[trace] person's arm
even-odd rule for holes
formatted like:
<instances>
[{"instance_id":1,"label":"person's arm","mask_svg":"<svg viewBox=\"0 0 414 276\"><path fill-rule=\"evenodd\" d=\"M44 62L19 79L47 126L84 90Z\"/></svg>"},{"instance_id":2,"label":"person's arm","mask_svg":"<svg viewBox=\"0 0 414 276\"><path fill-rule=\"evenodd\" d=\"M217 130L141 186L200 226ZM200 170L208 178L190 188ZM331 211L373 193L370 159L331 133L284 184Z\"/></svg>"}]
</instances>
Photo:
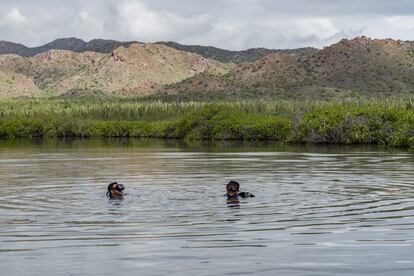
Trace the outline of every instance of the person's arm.
<instances>
[{"instance_id":1,"label":"person's arm","mask_svg":"<svg viewBox=\"0 0 414 276\"><path fill-rule=\"evenodd\" d=\"M248 192L240 192L238 195L243 198L254 197L256 197L254 195Z\"/></svg>"}]
</instances>

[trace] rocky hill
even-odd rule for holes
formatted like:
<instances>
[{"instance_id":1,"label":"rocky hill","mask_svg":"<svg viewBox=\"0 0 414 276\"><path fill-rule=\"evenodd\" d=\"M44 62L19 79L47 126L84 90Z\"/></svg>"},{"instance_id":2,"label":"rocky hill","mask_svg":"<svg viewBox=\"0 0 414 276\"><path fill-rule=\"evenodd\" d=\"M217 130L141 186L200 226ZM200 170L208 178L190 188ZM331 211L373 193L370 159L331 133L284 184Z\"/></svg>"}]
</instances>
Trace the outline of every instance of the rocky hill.
<instances>
[{"instance_id":1,"label":"rocky hill","mask_svg":"<svg viewBox=\"0 0 414 276\"><path fill-rule=\"evenodd\" d=\"M159 44L163 44L168 46L179 50L191 52L199 54L204 57L214 59L221 62L228 63L232 63L251 62L259 59L267 55L276 53L280 53L296 55L305 55L315 53L318 51L316 48L307 47L309 48L287 49L277 49L255 48L239 51L232 51L209 46L189 45L185 45L173 42L158 42Z\"/></svg>"},{"instance_id":2,"label":"rocky hill","mask_svg":"<svg viewBox=\"0 0 414 276\"><path fill-rule=\"evenodd\" d=\"M383 40L360 37L350 40L343 40L338 43L314 53L302 55L270 54L256 61L240 63L225 76L208 76L201 74L169 87L165 91L171 94L196 93L226 93L240 97L248 95L255 97L259 95L280 98L310 98L317 97L322 98L364 96L381 97L407 95L414 95L414 43L388 39Z\"/></svg>"},{"instance_id":3,"label":"rocky hill","mask_svg":"<svg viewBox=\"0 0 414 276\"><path fill-rule=\"evenodd\" d=\"M160 89L165 85L175 83L204 72L218 75L227 73L231 66L222 64L215 61L206 59L196 54L179 51L163 45L134 43L126 47L120 47L108 54L104 54L90 51L81 53L62 50L51 50L32 57L23 57L15 55L0 55L0 70L4 75L2 83L9 83L0 87L1 95L10 97L19 96L30 96L36 94L54 96L68 95L77 96L88 95L92 93L106 95L131 96L150 94ZM15 82L21 79L21 84L14 89L9 89L14 83L9 81L14 77Z\"/></svg>"},{"instance_id":4,"label":"rocky hill","mask_svg":"<svg viewBox=\"0 0 414 276\"><path fill-rule=\"evenodd\" d=\"M108 40L94 40L87 43L76 39L61 39L35 49L41 53L31 56L24 45L2 42L0 48L5 52L14 49L15 54L0 54L0 97L51 96L80 96L94 94L124 96L157 95L188 98L248 98L267 97L287 99L298 98L337 98L361 96L380 97L414 95L414 42L405 41L370 39L363 36L350 40L343 40L319 51L309 48L285 51L260 49L242 51L237 54L232 52L211 47L195 46L187 46L171 43L129 43L123 44ZM227 64L216 60L231 60Z\"/></svg>"},{"instance_id":5,"label":"rocky hill","mask_svg":"<svg viewBox=\"0 0 414 276\"><path fill-rule=\"evenodd\" d=\"M65 50L79 52L92 51L102 53L109 53L122 46L127 47L133 43L140 43L135 41L129 42L123 42L112 40L96 39L86 42L77 38L61 38L41 46L30 48L23 45L5 41L0 41L0 54L14 54L29 57L52 50ZM255 48L239 51L232 51L209 46L185 45L173 42L157 42L156 44L164 45L182 51L190 52L198 54L206 58L213 59L225 63L239 63L247 61L254 61L267 55L273 53L300 54L308 54L317 52L317 49L313 48L306 48L279 50L275 49Z\"/></svg>"}]
</instances>

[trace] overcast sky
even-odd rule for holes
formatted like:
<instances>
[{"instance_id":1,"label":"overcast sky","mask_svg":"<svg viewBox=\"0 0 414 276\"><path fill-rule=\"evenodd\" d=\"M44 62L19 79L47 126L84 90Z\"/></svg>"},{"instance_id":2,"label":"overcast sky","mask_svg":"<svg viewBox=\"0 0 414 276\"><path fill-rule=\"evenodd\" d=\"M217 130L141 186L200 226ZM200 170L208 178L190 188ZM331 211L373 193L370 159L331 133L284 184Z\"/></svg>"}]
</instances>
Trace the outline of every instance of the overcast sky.
<instances>
[{"instance_id":1,"label":"overcast sky","mask_svg":"<svg viewBox=\"0 0 414 276\"><path fill-rule=\"evenodd\" d=\"M87 40L98 38L122 40L136 40L145 42L164 41L169 40L187 44L211 45L229 49L243 49L253 47L282 48L292 48L308 46L321 47L334 43L341 39L364 35L376 38L390 37L395 39L414 40L414 0L228 0L0 0L0 40L7 40L22 43L29 46L37 46L61 37L77 37Z\"/></svg>"}]
</instances>

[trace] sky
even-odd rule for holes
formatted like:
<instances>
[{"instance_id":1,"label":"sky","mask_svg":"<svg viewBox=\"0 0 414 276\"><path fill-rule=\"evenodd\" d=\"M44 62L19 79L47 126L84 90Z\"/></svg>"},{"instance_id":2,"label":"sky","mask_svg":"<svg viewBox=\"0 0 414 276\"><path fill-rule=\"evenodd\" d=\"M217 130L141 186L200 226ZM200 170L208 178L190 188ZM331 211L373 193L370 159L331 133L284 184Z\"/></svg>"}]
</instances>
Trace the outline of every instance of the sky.
<instances>
[{"instance_id":1,"label":"sky","mask_svg":"<svg viewBox=\"0 0 414 276\"><path fill-rule=\"evenodd\" d=\"M363 35L374 38L389 38L405 40L414 40L414 0L249 0L0 0L0 40L6 40L24 44L28 46L39 46L57 38L70 37L77 37L88 41L95 38L148 42L165 41L173 41L185 44L209 45L232 50L239 50L255 47L278 48L316 47L321 48L345 38L351 38Z\"/></svg>"}]
</instances>

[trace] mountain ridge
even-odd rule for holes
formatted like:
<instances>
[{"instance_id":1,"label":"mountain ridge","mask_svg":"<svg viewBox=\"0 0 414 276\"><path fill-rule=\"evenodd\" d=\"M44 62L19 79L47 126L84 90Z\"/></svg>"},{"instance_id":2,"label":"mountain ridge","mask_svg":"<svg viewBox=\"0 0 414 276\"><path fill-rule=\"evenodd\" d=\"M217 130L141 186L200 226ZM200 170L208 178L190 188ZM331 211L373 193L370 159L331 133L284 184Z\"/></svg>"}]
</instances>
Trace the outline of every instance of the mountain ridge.
<instances>
[{"instance_id":1,"label":"mountain ridge","mask_svg":"<svg viewBox=\"0 0 414 276\"><path fill-rule=\"evenodd\" d=\"M117 48L122 46L126 47L135 42L122 42L113 40L99 39L94 39L87 42L81 39L73 37L63 38L57 39L43 45L35 47L28 47L22 44L1 40L0 43L0 54L14 54L26 57L31 57L39 54L45 52L52 50L67 50L75 52L82 52L91 51L103 53L109 53Z\"/></svg>"},{"instance_id":2,"label":"mountain ridge","mask_svg":"<svg viewBox=\"0 0 414 276\"><path fill-rule=\"evenodd\" d=\"M161 97L168 96L185 99L262 97L283 99L312 98L340 98L364 96L373 97L414 96L414 42L388 39L372 39L365 37L359 37L352 39L345 39L322 49L304 48L297 50L272 50L257 48L251 51L230 51L211 47L182 45L174 43L150 43L128 42L124 44L111 40L94 40L87 42L74 38L56 40L35 49L41 53L27 57L15 54L0 54L0 97L53 96L85 96L93 94L112 96L136 96L153 95ZM25 46L17 43L7 44L0 42L0 50L2 45L13 45L15 52L24 51ZM230 62L221 62L216 59L230 60ZM87 47L95 51L82 51ZM66 48L46 50L50 48Z\"/></svg>"},{"instance_id":3,"label":"mountain ridge","mask_svg":"<svg viewBox=\"0 0 414 276\"><path fill-rule=\"evenodd\" d=\"M252 96L281 98L285 99L298 98L337 98L363 96L375 97L404 96L414 96L414 42L388 39L372 39L365 37L358 37L350 40L346 39L313 53L306 55L290 55L282 53L270 54L253 62L240 63L224 77L199 75L168 87L166 93L179 95L193 93L205 94L214 93L218 94L226 92L237 97Z\"/></svg>"},{"instance_id":4,"label":"mountain ridge","mask_svg":"<svg viewBox=\"0 0 414 276\"><path fill-rule=\"evenodd\" d=\"M35 47L28 47L22 44L6 41L0 41L0 54L14 54L27 57L31 57L50 50L67 50L77 52L81 52L92 51L102 53L109 53L122 46L127 47L134 43L142 43L137 41L129 41L125 42L105 39L93 39L88 42L78 38L73 37L57 39L43 45ZM217 47L196 45L186 45L170 41L164 42L160 41L152 44L162 44L175 49L198 54L206 58L210 58L222 62L226 63L230 62L234 63L238 63L246 61L253 61L272 53L300 54L305 53L316 52L318 49L312 47L293 49L279 49L251 48L238 51L222 49Z\"/></svg>"},{"instance_id":5,"label":"mountain ridge","mask_svg":"<svg viewBox=\"0 0 414 276\"><path fill-rule=\"evenodd\" d=\"M175 83L203 72L207 71L213 74L223 74L227 72L229 65L225 65L213 60L209 60L193 53L179 51L164 45L134 43L126 47L121 46L108 54L89 51L80 53L66 50L50 50L31 57L24 57L12 54L0 55L0 71L7 75L15 75L24 76L27 83L33 83L37 89L50 96L59 96L63 95L74 96L80 96L95 93L106 95L112 95L129 96L150 94L165 85ZM0 79L0 92L11 81ZM26 87L24 91L32 91L34 87ZM9 88L7 93L3 91L3 96L8 93L11 98L12 96ZM16 95L22 96L22 91L16 91Z\"/></svg>"},{"instance_id":6,"label":"mountain ridge","mask_svg":"<svg viewBox=\"0 0 414 276\"><path fill-rule=\"evenodd\" d=\"M187 51L199 54L204 57L214 59L221 62L227 63L229 62L239 64L237 63L252 61L259 59L269 54L276 53L282 53L296 55L306 54L315 52L318 50L315 48L309 47L293 49L278 49L256 48L250 48L243 50L238 50L240 51L222 49L217 47L210 46L192 45L185 45L170 41L165 42L157 42L155 43L163 44L178 50Z\"/></svg>"}]
</instances>

